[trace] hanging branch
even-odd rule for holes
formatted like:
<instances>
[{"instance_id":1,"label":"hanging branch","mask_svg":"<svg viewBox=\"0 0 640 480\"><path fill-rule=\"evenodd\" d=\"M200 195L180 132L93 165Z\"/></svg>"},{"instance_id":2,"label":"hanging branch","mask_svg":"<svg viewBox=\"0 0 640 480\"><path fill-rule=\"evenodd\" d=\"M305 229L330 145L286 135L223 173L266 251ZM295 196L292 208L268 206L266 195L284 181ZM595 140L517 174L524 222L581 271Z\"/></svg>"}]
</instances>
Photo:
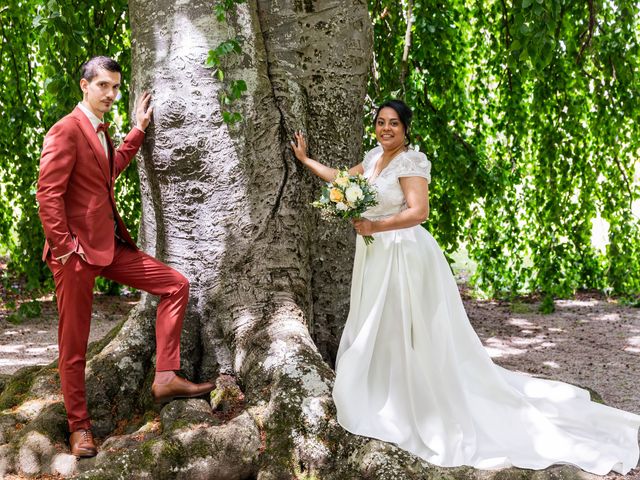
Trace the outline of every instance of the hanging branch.
<instances>
[{"instance_id":1,"label":"hanging branch","mask_svg":"<svg viewBox=\"0 0 640 480\"><path fill-rule=\"evenodd\" d=\"M10 49L11 60L13 65L13 69L16 77L16 83L17 95L18 99L22 100L23 98L21 88L21 84L20 69L17 62L15 52L11 47ZM0 23L0 26L2 30L2 35L8 45L9 40L4 27L4 23Z\"/></svg>"},{"instance_id":2,"label":"hanging branch","mask_svg":"<svg viewBox=\"0 0 640 480\"><path fill-rule=\"evenodd\" d=\"M511 37L509 26L508 15L508 10L506 5L505 0L501 0L502 5L503 9L503 21L505 29L505 43L507 54L507 56L510 55ZM509 90L513 91L512 77L512 73L510 68L507 62L506 70L508 78Z\"/></svg>"},{"instance_id":3,"label":"hanging branch","mask_svg":"<svg viewBox=\"0 0 640 480\"><path fill-rule=\"evenodd\" d=\"M618 168L621 173L629 196L629 208L631 212L633 205L633 194L628 177L624 169L619 160L617 155L614 155L614 160Z\"/></svg>"},{"instance_id":4,"label":"hanging branch","mask_svg":"<svg viewBox=\"0 0 640 480\"><path fill-rule=\"evenodd\" d=\"M408 69L408 61L409 53L411 45L412 37L411 33L412 29L413 19L413 0L409 0L407 7L407 23L404 41L404 49L401 66L400 83L404 94L406 89L405 88L405 81Z\"/></svg>"},{"instance_id":5,"label":"hanging branch","mask_svg":"<svg viewBox=\"0 0 640 480\"><path fill-rule=\"evenodd\" d=\"M2 40L4 40L0 42L1 47L0 48L0 59L4 58L4 51L5 45L9 44L8 40L4 35L4 29L1 15L0 17L0 26L2 26L3 35ZM5 11L8 10L8 7L2 7L4 8L0 8L0 14L1 14Z\"/></svg>"},{"instance_id":6,"label":"hanging branch","mask_svg":"<svg viewBox=\"0 0 640 480\"><path fill-rule=\"evenodd\" d=\"M611 55L608 55L608 61L611 68L611 72L613 80L616 81L617 78L616 69L611 57Z\"/></svg>"},{"instance_id":7,"label":"hanging branch","mask_svg":"<svg viewBox=\"0 0 640 480\"><path fill-rule=\"evenodd\" d=\"M379 80L379 76L380 76L378 71L376 53L373 49L372 56L371 69L372 79L377 98L379 98L381 90Z\"/></svg>"},{"instance_id":8,"label":"hanging branch","mask_svg":"<svg viewBox=\"0 0 640 480\"><path fill-rule=\"evenodd\" d=\"M586 33L586 39L582 44L576 59L577 63L580 63L583 54L586 48L590 46L593 35L596 25L596 11L595 7L594 0L588 0L589 16L589 21L588 30L582 33L580 37L584 36Z\"/></svg>"},{"instance_id":9,"label":"hanging branch","mask_svg":"<svg viewBox=\"0 0 640 480\"><path fill-rule=\"evenodd\" d=\"M474 147L470 144L457 132L449 127L443 117L442 113L431 101L428 94L426 85L424 86L422 100L427 107L433 112L438 120L453 137L457 142L461 144L464 149L471 154L476 154Z\"/></svg>"},{"instance_id":10,"label":"hanging branch","mask_svg":"<svg viewBox=\"0 0 640 480\"><path fill-rule=\"evenodd\" d=\"M118 34L117 30L120 22L123 17L123 15L116 17L114 24L113 29L107 38L106 48L108 52L109 51L110 51L113 37Z\"/></svg>"}]
</instances>

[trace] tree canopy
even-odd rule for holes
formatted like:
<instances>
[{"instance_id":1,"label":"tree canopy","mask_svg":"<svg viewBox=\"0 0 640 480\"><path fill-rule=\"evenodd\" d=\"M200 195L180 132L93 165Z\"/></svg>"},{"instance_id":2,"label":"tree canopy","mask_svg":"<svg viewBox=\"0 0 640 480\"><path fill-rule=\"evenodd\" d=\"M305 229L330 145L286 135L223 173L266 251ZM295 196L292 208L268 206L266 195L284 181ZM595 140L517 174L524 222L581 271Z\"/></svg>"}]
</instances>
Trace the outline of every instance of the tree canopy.
<instances>
[{"instance_id":1,"label":"tree canopy","mask_svg":"<svg viewBox=\"0 0 640 480\"><path fill-rule=\"evenodd\" d=\"M390 97L403 97L414 110L412 142L432 160L431 217L426 226L450 253L463 243L478 266L472 282L489 296L539 292L550 298L569 295L578 288L593 288L624 295L640 294L640 223L633 209L638 202L640 140L634 127L638 121L640 4L626 0L571 2L567 0L467 1L369 0L375 47L365 123L370 125L373 106ZM48 2L8 0L0 10L2 32L0 113L0 248L10 254L10 269L28 276L33 287L47 279L38 255L43 241L34 196L39 155L45 131L79 100L78 78L80 64L94 54L112 55L125 66L123 98L113 120L121 132L127 131L127 79L130 68L127 2L53 0ZM120 208L130 226L135 227L139 216L136 170L130 167L125 181L120 180ZM592 243L593 220L608 224L608 244L599 250ZM368 147L375 142L370 128L363 139Z\"/></svg>"}]
</instances>

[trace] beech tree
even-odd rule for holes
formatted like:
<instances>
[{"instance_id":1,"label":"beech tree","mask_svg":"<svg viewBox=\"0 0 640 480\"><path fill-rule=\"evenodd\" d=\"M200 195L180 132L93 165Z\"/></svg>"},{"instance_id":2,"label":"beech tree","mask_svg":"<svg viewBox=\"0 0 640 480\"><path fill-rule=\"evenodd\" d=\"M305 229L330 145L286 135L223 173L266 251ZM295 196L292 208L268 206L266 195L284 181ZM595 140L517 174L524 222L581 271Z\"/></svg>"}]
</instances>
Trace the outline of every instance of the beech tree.
<instances>
[{"instance_id":1,"label":"beech tree","mask_svg":"<svg viewBox=\"0 0 640 480\"><path fill-rule=\"evenodd\" d=\"M161 409L158 423L148 390L153 370L155 299L145 295L121 328L93 348L87 370L87 394L96 436L105 439L98 459L79 462L53 447L64 442L65 420L55 367L27 370L13 378L2 394L3 407L14 406L13 413L2 416L5 439L0 458L3 472L80 474L86 478L289 478L295 475L324 475L328 478L358 478L362 469L378 468L368 441L350 436L337 425L331 399L332 359L347 311L353 235L349 227L320 223L309 205L318 185L291 156L289 142L295 129L305 130L313 153L332 165L354 164L361 158L362 112L373 41L366 3L335 1L318 6L310 2L232 2L215 13L208 1L180 3L131 1L129 6L132 31L132 98L149 89L154 96L155 122L148 132L139 163L142 199L142 214L139 241L143 249L182 271L191 280L191 298L182 338L183 371L192 379L217 378L218 390L207 400L175 401ZM234 39L240 50L221 59L216 77L205 64L211 50ZM225 106L225 91L234 79L242 79L248 88L241 98ZM402 461L380 462L386 468L404 468ZM223 121L233 108L235 122ZM18 423L27 426L14 432Z\"/></svg>"}]
</instances>

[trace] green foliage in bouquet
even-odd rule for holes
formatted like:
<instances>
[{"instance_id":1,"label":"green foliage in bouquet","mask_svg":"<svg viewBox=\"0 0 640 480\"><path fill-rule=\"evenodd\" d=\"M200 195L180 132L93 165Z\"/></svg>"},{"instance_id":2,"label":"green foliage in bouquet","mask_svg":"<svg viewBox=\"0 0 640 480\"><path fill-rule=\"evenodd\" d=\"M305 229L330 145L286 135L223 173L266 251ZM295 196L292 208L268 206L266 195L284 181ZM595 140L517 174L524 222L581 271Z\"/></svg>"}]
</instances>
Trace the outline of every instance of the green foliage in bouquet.
<instances>
[{"instance_id":1,"label":"green foliage in bouquet","mask_svg":"<svg viewBox=\"0 0 640 480\"><path fill-rule=\"evenodd\" d=\"M368 209L378 204L376 190L367 180L363 175L349 175L348 169L339 169L335 179L331 182L328 182L323 186L319 200L313 202L312 206L321 210L321 215L324 219L339 218L348 220L358 218ZM365 241L368 245L373 241L373 237L364 236Z\"/></svg>"}]
</instances>

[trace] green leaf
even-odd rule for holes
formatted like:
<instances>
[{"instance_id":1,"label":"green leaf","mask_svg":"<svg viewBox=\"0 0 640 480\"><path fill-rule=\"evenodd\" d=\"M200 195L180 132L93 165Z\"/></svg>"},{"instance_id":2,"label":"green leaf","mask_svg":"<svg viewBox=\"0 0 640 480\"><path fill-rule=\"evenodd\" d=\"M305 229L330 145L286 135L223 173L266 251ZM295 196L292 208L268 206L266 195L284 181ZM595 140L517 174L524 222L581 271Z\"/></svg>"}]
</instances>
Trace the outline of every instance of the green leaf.
<instances>
[{"instance_id":1,"label":"green leaf","mask_svg":"<svg viewBox=\"0 0 640 480\"><path fill-rule=\"evenodd\" d=\"M205 63L206 66L210 68L211 67L216 67L220 65L220 59L217 51L215 50L209 50L207 59Z\"/></svg>"},{"instance_id":2,"label":"green leaf","mask_svg":"<svg viewBox=\"0 0 640 480\"><path fill-rule=\"evenodd\" d=\"M236 81L232 81L230 86L231 90L231 96L232 96L234 100L240 98L243 92L247 91L247 86L245 81L243 80L234 80Z\"/></svg>"},{"instance_id":3,"label":"green leaf","mask_svg":"<svg viewBox=\"0 0 640 480\"><path fill-rule=\"evenodd\" d=\"M214 11L216 18L218 22L224 22L226 18L226 11L223 5L219 4L214 6Z\"/></svg>"},{"instance_id":4,"label":"green leaf","mask_svg":"<svg viewBox=\"0 0 640 480\"><path fill-rule=\"evenodd\" d=\"M52 94L56 94L59 91L60 87L60 82L58 78L54 78L47 82L45 87L47 92Z\"/></svg>"}]
</instances>

